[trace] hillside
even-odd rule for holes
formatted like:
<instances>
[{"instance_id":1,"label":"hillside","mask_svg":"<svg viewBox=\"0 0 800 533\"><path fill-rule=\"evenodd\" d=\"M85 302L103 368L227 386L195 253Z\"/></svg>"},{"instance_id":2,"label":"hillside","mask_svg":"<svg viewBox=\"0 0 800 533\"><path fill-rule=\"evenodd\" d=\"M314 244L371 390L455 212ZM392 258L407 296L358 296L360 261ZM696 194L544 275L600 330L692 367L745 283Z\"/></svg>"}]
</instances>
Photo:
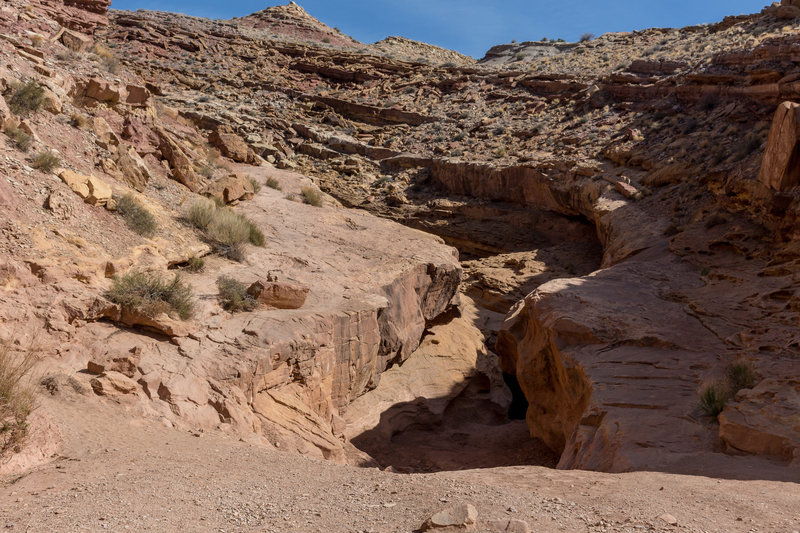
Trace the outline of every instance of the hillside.
<instances>
[{"instance_id":1,"label":"hillside","mask_svg":"<svg viewBox=\"0 0 800 533\"><path fill-rule=\"evenodd\" d=\"M789 2L706 26L608 34L580 43L523 42L495 47L480 62L440 48L396 37L366 46L325 25L293 2L238 19L216 21L162 12L110 10L104 0L9 0L0 11L0 150L1 339L0 372L27 356L40 408L30 414L25 394L3 406L1 519L34 530L160 528L254 530L411 531L440 508L465 500L478 506L480 531L574 530L789 531L800 528L796 512L800 467L797 221L800 178L794 167L800 90L795 72L800 8ZM174 494L150 476L174 479ZM349 487L342 503L333 487Z\"/></svg>"}]
</instances>

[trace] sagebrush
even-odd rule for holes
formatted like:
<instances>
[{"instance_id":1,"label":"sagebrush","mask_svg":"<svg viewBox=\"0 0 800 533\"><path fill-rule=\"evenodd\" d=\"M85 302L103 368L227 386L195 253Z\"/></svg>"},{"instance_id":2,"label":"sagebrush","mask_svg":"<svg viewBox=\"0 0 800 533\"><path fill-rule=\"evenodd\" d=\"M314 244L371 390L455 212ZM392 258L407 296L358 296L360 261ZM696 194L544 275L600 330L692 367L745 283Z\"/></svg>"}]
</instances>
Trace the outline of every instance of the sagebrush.
<instances>
[{"instance_id":1,"label":"sagebrush","mask_svg":"<svg viewBox=\"0 0 800 533\"><path fill-rule=\"evenodd\" d=\"M230 312L251 311L257 307L257 301L247 293L247 285L233 278L226 276L220 276L217 281L217 285L219 293L218 297L224 309Z\"/></svg>"},{"instance_id":2,"label":"sagebrush","mask_svg":"<svg viewBox=\"0 0 800 533\"><path fill-rule=\"evenodd\" d=\"M26 83L18 85L13 89L11 98L8 101L9 109L15 114L23 117L29 115L38 111L44 103L45 97L45 92L43 87L33 80Z\"/></svg>"},{"instance_id":3,"label":"sagebrush","mask_svg":"<svg viewBox=\"0 0 800 533\"><path fill-rule=\"evenodd\" d=\"M45 150L38 153L33 157L32 164L33 168L40 170L45 173L50 173L61 164L61 160L59 156L49 150Z\"/></svg>"},{"instance_id":4,"label":"sagebrush","mask_svg":"<svg viewBox=\"0 0 800 533\"><path fill-rule=\"evenodd\" d=\"M154 317L162 313L185 320L193 316L195 306L193 290L190 285L184 282L179 273L170 280L166 279L164 275L156 272L133 271L121 276L117 276L113 279L112 286L106 293L106 297L113 302L127 309L141 313L149 317Z\"/></svg>"},{"instance_id":5,"label":"sagebrush","mask_svg":"<svg viewBox=\"0 0 800 533\"><path fill-rule=\"evenodd\" d=\"M210 200L204 199L193 202L187 209L186 218L190 224L202 231L207 239L216 245L220 252L228 258L239 261L244 259L243 245L248 242L256 246L263 247L266 240L262 231L251 221L243 215L234 211L228 207L218 205Z\"/></svg>"}]
</instances>

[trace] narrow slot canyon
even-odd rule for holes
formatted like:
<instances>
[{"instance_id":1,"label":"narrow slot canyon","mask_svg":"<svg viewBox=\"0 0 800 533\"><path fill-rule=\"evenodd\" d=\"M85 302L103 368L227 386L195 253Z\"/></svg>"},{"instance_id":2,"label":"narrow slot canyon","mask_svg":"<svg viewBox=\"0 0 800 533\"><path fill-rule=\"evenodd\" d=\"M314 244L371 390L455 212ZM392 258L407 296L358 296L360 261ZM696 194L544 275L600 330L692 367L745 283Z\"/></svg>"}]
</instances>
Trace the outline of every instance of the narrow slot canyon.
<instances>
[{"instance_id":1,"label":"narrow slot canyon","mask_svg":"<svg viewBox=\"0 0 800 533\"><path fill-rule=\"evenodd\" d=\"M523 465L555 467L561 454L532 436L526 417L529 404L514 372L502 372L495 349L499 331L511 308L540 286L553 279L580 277L599 269L603 253L594 225L581 217L569 217L536 208L466 197L454 197L429 189L419 195L404 217L388 216L408 226L436 235L458 250L463 273L456 309L429 323L419 349L403 363L384 372L376 389L355 400L347 410L348 440L372 460L364 463L399 472L432 472Z\"/></svg>"}]
</instances>

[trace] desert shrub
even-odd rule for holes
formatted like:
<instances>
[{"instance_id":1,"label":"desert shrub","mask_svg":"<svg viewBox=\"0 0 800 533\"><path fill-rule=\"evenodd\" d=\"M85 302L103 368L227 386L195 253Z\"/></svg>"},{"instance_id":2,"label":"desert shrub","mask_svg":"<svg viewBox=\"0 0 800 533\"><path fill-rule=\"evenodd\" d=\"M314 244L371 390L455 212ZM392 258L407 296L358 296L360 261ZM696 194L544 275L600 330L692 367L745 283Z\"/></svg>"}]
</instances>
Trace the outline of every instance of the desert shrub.
<instances>
[{"instance_id":1,"label":"desert shrub","mask_svg":"<svg viewBox=\"0 0 800 533\"><path fill-rule=\"evenodd\" d=\"M198 200L192 203L187 210L186 217L190 224L202 231L206 231L213 219L217 208L213 202L204 198L203 200Z\"/></svg>"},{"instance_id":2,"label":"desert shrub","mask_svg":"<svg viewBox=\"0 0 800 533\"><path fill-rule=\"evenodd\" d=\"M280 191L281 187L277 179L271 177L267 179L266 183L267 187Z\"/></svg>"},{"instance_id":3,"label":"desert shrub","mask_svg":"<svg viewBox=\"0 0 800 533\"><path fill-rule=\"evenodd\" d=\"M127 193L117 200L117 209L123 217L129 228L138 234L147 237L152 237L156 232L158 228L158 224L154 215L131 193Z\"/></svg>"},{"instance_id":4,"label":"desert shrub","mask_svg":"<svg viewBox=\"0 0 800 533\"><path fill-rule=\"evenodd\" d=\"M61 159L54 153L48 150L45 150L35 155L32 161L32 167L48 174L61 164Z\"/></svg>"},{"instance_id":5,"label":"desert shrub","mask_svg":"<svg viewBox=\"0 0 800 533\"><path fill-rule=\"evenodd\" d=\"M26 419L36 406L35 390L30 379L31 370L36 360L36 350L32 345L20 351L13 349L12 341L2 341L0 345L0 456L7 450L16 447L27 431L27 424Z\"/></svg>"},{"instance_id":6,"label":"desert shrub","mask_svg":"<svg viewBox=\"0 0 800 533\"><path fill-rule=\"evenodd\" d=\"M317 207L321 207L323 205L323 201L321 192L317 189L313 187L302 187L301 192L303 197L304 203Z\"/></svg>"},{"instance_id":7,"label":"desert shrub","mask_svg":"<svg viewBox=\"0 0 800 533\"><path fill-rule=\"evenodd\" d=\"M36 34L30 36L31 45L35 48L39 48L44 42L45 40L43 36Z\"/></svg>"},{"instance_id":8,"label":"desert shrub","mask_svg":"<svg viewBox=\"0 0 800 533\"><path fill-rule=\"evenodd\" d=\"M13 89L11 97L8 102L8 106L13 113L20 116L26 116L39 110L42 106L44 102L44 89L36 82L32 80L26 83L18 85Z\"/></svg>"},{"instance_id":9,"label":"desert shrub","mask_svg":"<svg viewBox=\"0 0 800 533\"><path fill-rule=\"evenodd\" d=\"M583 43L588 42L594 39L595 38L595 34L586 32L580 36L579 42Z\"/></svg>"},{"instance_id":10,"label":"desert shrub","mask_svg":"<svg viewBox=\"0 0 800 533\"><path fill-rule=\"evenodd\" d=\"M202 257L194 256L189 258L186 264L186 269L192 272L200 272L204 270L205 266L205 261Z\"/></svg>"},{"instance_id":11,"label":"desert shrub","mask_svg":"<svg viewBox=\"0 0 800 533\"><path fill-rule=\"evenodd\" d=\"M118 72L120 66L120 62L109 48L101 44L97 44L93 47L92 51L99 59L108 72L113 74Z\"/></svg>"},{"instance_id":12,"label":"desert shrub","mask_svg":"<svg viewBox=\"0 0 800 533\"><path fill-rule=\"evenodd\" d=\"M741 359L731 363L727 368L727 376L731 394L734 394L742 389L748 389L754 386L756 379L755 371L751 363L745 359Z\"/></svg>"},{"instance_id":13,"label":"desert shrub","mask_svg":"<svg viewBox=\"0 0 800 533\"><path fill-rule=\"evenodd\" d=\"M149 317L153 317L161 313L166 313L171 316L176 316L184 320L189 318L193 315L194 309L193 292L191 287L183 281L178 273L171 280L167 280L159 273L139 271L134 271L121 276L114 277L111 289L106 292L106 298L130 310L139 312Z\"/></svg>"},{"instance_id":14,"label":"desert shrub","mask_svg":"<svg viewBox=\"0 0 800 533\"><path fill-rule=\"evenodd\" d=\"M33 142L33 137L17 127L6 127L4 132L14 143L18 148L24 152L27 152L30 148Z\"/></svg>"},{"instance_id":15,"label":"desert shrub","mask_svg":"<svg viewBox=\"0 0 800 533\"><path fill-rule=\"evenodd\" d=\"M262 189L262 185L254 178L250 177L249 181L255 193L257 193Z\"/></svg>"},{"instance_id":16,"label":"desert shrub","mask_svg":"<svg viewBox=\"0 0 800 533\"><path fill-rule=\"evenodd\" d=\"M247 285L235 279L225 276L220 276L217 281L217 285L219 293L218 297L224 309L230 312L251 311L257 307L257 303L255 299L247 293Z\"/></svg>"},{"instance_id":17,"label":"desert shrub","mask_svg":"<svg viewBox=\"0 0 800 533\"><path fill-rule=\"evenodd\" d=\"M700 406L703 411L710 416L717 417L722 411L729 397L729 392L727 384L721 381L715 381L705 385L700 392Z\"/></svg>"},{"instance_id":18,"label":"desert shrub","mask_svg":"<svg viewBox=\"0 0 800 533\"><path fill-rule=\"evenodd\" d=\"M73 112L70 117L70 125L74 127L79 129L83 129L87 127L89 122L88 117L78 112Z\"/></svg>"},{"instance_id":19,"label":"desert shrub","mask_svg":"<svg viewBox=\"0 0 800 533\"><path fill-rule=\"evenodd\" d=\"M265 237L262 231L245 216L235 212L227 207L215 204L208 200L199 200L190 205L186 217L190 224L203 231L206 238L214 243L226 257L239 261L244 260L243 245L248 242L259 247L265 246Z\"/></svg>"}]
</instances>

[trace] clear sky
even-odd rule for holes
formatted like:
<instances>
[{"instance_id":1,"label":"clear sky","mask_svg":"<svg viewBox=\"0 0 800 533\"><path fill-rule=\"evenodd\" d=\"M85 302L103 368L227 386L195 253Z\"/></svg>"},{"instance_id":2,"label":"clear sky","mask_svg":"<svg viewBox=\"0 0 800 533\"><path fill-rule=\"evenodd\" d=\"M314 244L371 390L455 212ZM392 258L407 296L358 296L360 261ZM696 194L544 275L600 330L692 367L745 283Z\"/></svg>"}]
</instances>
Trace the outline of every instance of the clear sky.
<instances>
[{"instance_id":1,"label":"clear sky","mask_svg":"<svg viewBox=\"0 0 800 533\"><path fill-rule=\"evenodd\" d=\"M543 37L558 38L575 41L584 33L602 34L607 32L624 31L654 27L678 27L722 20L723 16L757 12L769 2L765 0L295 0L313 16L362 42L371 43L394 34L451 49L479 58L493 45L507 43L514 39L520 41L539 40ZM273 5L284 4L289 2L247 0L112 0L112 8L129 10L144 9L178 12L196 16L223 19L246 15Z\"/></svg>"}]
</instances>

